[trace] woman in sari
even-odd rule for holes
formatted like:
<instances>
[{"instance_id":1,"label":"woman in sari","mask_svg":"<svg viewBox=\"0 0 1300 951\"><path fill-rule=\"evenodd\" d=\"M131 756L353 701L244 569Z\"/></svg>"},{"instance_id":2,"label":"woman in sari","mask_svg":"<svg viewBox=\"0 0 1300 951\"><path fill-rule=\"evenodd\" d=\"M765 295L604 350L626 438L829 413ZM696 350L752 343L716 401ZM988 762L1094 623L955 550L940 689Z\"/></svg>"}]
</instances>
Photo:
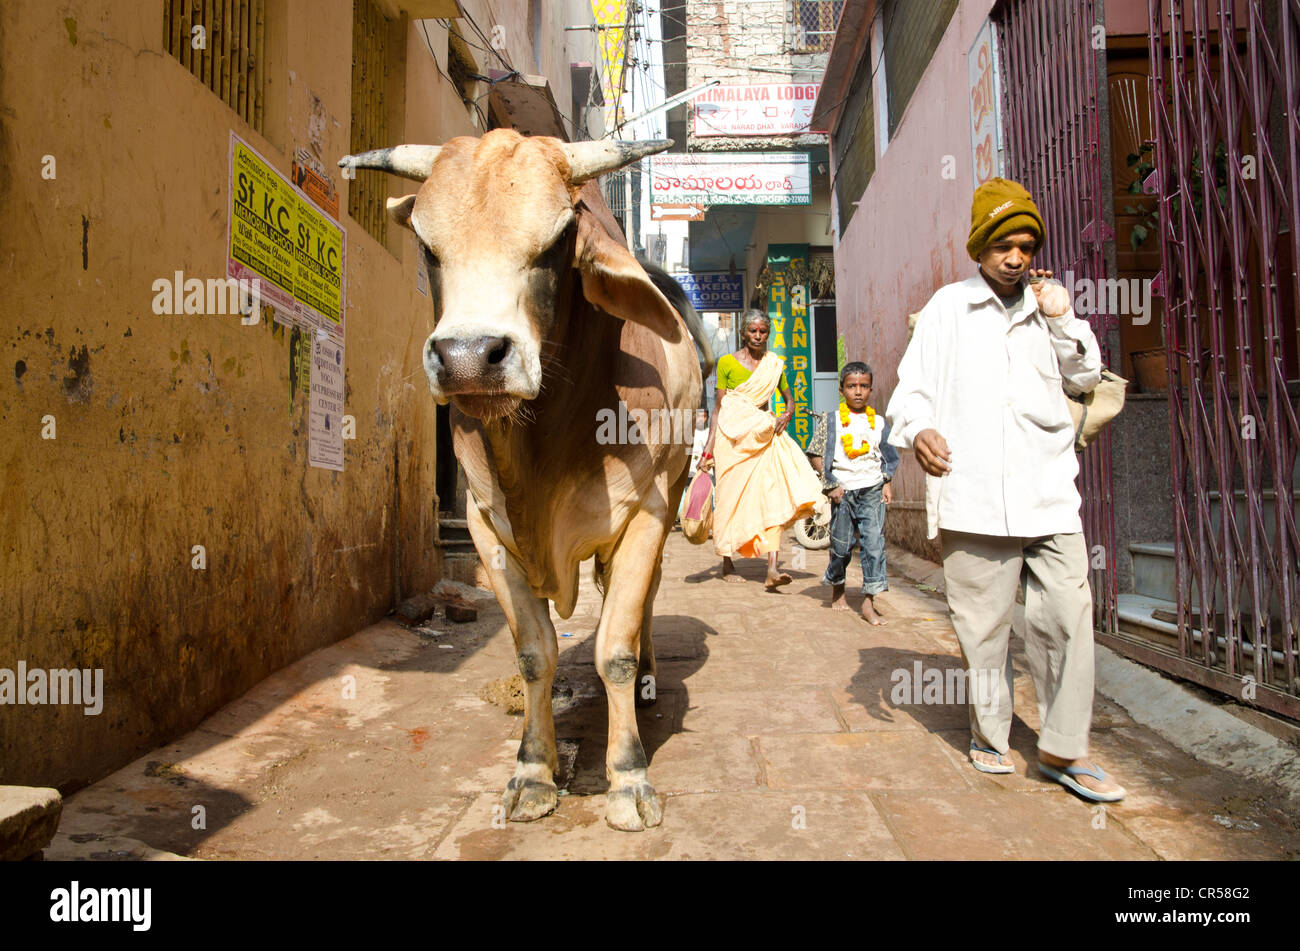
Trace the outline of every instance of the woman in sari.
<instances>
[{"instance_id":1,"label":"woman in sari","mask_svg":"<svg viewBox=\"0 0 1300 951\"><path fill-rule=\"evenodd\" d=\"M717 399L704 459L713 458L716 479L713 528L715 550L723 558L722 577L728 582L740 582L732 557L769 557L765 588L770 591L791 581L791 576L778 571L778 552L783 529L812 513L822 498L821 483L798 444L785 432L795 407L784 373L784 360L767 350L771 320L759 311L749 311L744 318L741 350L723 356L717 364ZM766 409L778 385L785 402L785 412L778 418Z\"/></svg>"}]
</instances>

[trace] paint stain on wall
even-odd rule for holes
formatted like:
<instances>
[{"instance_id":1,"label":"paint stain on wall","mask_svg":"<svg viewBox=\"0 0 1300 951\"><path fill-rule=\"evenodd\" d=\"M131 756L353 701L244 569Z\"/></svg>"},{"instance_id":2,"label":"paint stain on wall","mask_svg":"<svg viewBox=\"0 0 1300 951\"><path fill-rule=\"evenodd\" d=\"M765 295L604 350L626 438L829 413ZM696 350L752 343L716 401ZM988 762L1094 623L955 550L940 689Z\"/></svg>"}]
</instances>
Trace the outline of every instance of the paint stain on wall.
<instances>
[{"instance_id":1,"label":"paint stain on wall","mask_svg":"<svg viewBox=\"0 0 1300 951\"><path fill-rule=\"evenodd\" d=\"M64 23L70 42L73 46L77 46L77 22L75 18L71 17L64 18Z\"/></svg>"},{"instance_id":2,"label":"paint stain on wall","mask_svg":"<svg viewBox=\"0 0 1300 951\"><path fill-rule=\"evenodd\" d=\"M89 401L93 386L93 380L90 368L88 347L84 346L69 348L68 371L62 383L62 391L70 403L85 403Z\"/></svg>"},{"instance_id":3,"label":"paint stain on wall","mask_svg":"<svg viewBox=\"0 0 1300 951\"><path fill-rule=\"evenodd\" d=\"M89 221L83 214L82 219L83 230L82 239L82 254L83 270L88 270L88 235Z\"/></svg>"}]
</instances>

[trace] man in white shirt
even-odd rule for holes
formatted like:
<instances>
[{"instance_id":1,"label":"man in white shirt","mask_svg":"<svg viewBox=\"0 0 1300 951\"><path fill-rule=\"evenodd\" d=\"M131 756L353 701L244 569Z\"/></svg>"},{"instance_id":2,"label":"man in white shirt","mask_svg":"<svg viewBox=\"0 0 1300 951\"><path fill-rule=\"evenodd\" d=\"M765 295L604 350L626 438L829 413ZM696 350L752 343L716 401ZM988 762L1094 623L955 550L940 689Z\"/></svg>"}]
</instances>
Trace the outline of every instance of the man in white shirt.
<instances>
[{"instance_id":1,"label":"man in white shirt","mask_svg":"<svg viewBox=\"0 0 1300 951\"><path fill-rule=\"evenodd\" d=\"M944 572L951 615L972 683L992 684L993 690L971 691L971 763L982 772L1013 773L1008 742L1012 713L1011 619L1016 593L1024 578L1027 646L1042 722L1038 745L1039 770L1089 800L1107 802L1123 798L1125 791L1086 758L1093 697L1092 604L1075 478L1074 431L1064 389L1086 393L1098 384L1102 364L1090 324L1074 315L1068 293L1059 284L1029 283L1052 275L1029 267L1042 242L1045 225L1028 192L1014 182L994 178L975 192L968 252L979 265L978 276L940 289L922 311L898 371L899 381L888 407L892 444L913 450L927 477L926 501L929 538L942 532Z\"/></svg>"}]
</instances>

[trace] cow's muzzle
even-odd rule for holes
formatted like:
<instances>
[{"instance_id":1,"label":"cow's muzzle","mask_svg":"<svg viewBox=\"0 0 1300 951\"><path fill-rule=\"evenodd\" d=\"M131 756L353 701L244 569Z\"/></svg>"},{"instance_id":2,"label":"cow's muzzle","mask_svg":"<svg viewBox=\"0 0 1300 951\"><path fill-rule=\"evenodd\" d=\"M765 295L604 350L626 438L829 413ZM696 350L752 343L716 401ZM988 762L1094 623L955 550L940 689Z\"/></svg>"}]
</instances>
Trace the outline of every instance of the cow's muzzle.
<instances>
[{"instance_id":1,"label":"cow's muzzle","mask_svg":"<svg viewBox=\"0 0 1300 951\"><path fill-rule=\"evenodd\" d=\"M511 336L474 335L439 337L436 333L427 340L424 356L425 370L435 397L453 400L464 410L475 416L496 415L508 412L520 400L534 398L536 388L530 382L521 348Z\"/></svg>"}]
</instances>

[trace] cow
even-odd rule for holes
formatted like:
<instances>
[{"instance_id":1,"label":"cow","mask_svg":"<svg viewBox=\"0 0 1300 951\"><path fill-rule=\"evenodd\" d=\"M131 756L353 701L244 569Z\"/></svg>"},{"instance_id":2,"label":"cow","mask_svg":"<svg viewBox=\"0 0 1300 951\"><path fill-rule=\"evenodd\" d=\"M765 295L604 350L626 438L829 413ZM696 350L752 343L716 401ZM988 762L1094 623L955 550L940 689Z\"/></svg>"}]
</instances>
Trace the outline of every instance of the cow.
<instances>
[{"instance_id":1,"label":"cow","mask_svg":"<svg viewBox=\"0 0 1300 951\"><path fill-rule=\"evenodd\" d=\"M597 419L605 412L671 411L692 420L703 389L696 344L712 362L697 319L689 325L619 239L595 184L596 177L672 146L671 140L573 143L501 129L436 146L404 145L343 157L344 169L380 169L423 183L414 194L388 201L391 216L416 234L428 269L436 323L423 348L423 365L434 401L451 406L454 451L467 476L469 532L512 632L526 696L523 735L502 803L510 821L531 821L550 814L557 806L557 756L551 696L559 649L548 602L562 619L572 616L582 563L593 556L604 598L596 634L595 663L607 694L608 718L606 823L618 830L637 831L660 824L663 808L650 782L634 708L654 696L653 603L660 580L663 548L686 483L691 422L682 441L660 426L621 442L597 439Z\"/></svg>"}]
</instances>

